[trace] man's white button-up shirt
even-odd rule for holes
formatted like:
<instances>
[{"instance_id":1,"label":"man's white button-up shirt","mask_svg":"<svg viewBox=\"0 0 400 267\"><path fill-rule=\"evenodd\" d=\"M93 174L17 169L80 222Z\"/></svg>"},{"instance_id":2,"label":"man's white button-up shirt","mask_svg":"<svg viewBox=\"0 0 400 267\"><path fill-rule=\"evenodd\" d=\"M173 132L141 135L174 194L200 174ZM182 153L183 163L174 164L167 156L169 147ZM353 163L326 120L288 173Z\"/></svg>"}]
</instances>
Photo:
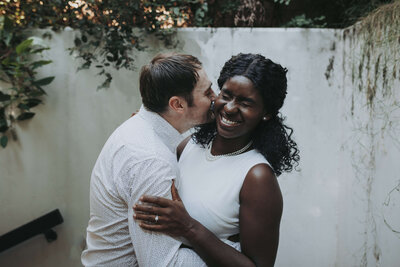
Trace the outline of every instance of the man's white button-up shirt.
<instances>
[{"instance_id":1,"label":"man's white button-up shirt","mask_svg":"<svg viewBox=\"0 0 400 267\"><path fill-rule=\"evenodd\" d=\"M92 172L90 187L90 218L87 230L87 247L82 254L82 263L86 266L138 266L144 267L167 266L207 266L193 250L180 248L181 242L166 235L151 232L141 229L133 218L133 206L143 194L165 197L171 199L171 180L179 177L179 171L176 158L176 148L183 136L165 120L156 113L151 112L142 107L138 114L129 119L113 132L102 149Z\"/></svg>"}]
</instances>

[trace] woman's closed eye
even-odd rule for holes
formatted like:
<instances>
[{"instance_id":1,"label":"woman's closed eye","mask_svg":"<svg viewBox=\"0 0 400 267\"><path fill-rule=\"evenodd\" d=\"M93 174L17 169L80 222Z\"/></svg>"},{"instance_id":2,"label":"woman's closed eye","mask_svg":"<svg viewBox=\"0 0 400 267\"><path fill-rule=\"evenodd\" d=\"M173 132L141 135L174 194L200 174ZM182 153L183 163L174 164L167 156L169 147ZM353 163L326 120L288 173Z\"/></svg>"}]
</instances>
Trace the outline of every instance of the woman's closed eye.
<instances>
[{"instance_id":1,"label":"woman's closed eye","mask_svg":"<svg viewBox=\"0 0 400 267\"><path fill-rule=\"evenodd\" d=\"M250 107L251 105L251 103L249 102L244 101L240 102L240 105L243 107Z\"/></svg>"}]
</instances>

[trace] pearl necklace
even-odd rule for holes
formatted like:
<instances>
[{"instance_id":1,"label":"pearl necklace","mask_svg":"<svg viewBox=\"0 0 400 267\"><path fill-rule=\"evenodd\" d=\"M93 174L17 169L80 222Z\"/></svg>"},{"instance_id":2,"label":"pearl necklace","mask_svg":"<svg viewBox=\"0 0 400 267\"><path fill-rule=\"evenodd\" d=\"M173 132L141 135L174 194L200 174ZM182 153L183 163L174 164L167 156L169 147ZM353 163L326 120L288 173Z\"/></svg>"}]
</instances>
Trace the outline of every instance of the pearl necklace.
<instances>
[{"instance_id":1,"label":"pearl necklace","mask_svg":"<svg viewBox=\"0 0 400 267\"><path fill-rule=\"evenodd\" d=\"M251 140L247 145L240 149L236 151L229 153L218 155L212 155L211 153L212 143L214 142L210 142L207 147L205 152L206 160L210 161L214 161L220 158L225 157L233 156L238 155L244 152L245 151L252 145L253 141Z\"/></svg>"}]
</instances>

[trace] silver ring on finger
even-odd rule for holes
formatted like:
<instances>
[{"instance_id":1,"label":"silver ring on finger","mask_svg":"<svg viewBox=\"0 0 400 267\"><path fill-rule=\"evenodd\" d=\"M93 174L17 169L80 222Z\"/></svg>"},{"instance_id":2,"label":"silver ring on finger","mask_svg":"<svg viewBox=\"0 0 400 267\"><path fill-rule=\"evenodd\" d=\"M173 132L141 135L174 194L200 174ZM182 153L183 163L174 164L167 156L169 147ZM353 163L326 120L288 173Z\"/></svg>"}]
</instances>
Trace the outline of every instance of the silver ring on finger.
<instances>
[{"instance_id":1,"label":"silver ring on finger","mask_svg":"<svg viewBox=\"0 0 400 267\"><path fill-rule=\"evenodd\" d=\"M159 217L160 216L156 215L154 221L155 219L155 223L157 223L159 219Z\"/></svg>"}]
</instances>

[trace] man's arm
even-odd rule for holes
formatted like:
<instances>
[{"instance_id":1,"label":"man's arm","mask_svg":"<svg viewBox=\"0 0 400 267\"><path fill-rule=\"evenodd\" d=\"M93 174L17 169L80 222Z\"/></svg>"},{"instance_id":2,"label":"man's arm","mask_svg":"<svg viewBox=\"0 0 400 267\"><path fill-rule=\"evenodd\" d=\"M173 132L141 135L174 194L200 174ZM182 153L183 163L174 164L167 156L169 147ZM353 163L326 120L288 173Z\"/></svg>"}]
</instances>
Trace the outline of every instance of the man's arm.
<instances>
[{"instance_id":1,"label":"man's arm","mask_svg":"<svg viewBox=\"0 0 400 267\"><path fill-rule=\"evenodd\" d=\"M140 228L137 222L133 220L133 211L131 207L136 203L141 195L145 194L149 194L171 199L171 194L170 189L172 181L176 176L173 166L159 159L149 159L137 164L126 173L128 176L133 177L132 181L130 197L127 204L129 209L128 216L129 230L132 242L138 262L139 266L206 266L199 256L193 250L187 249L180 249L181 242L176 239L165 235L144 230Z\"/></svg>"},{"instance_id":2,"label":"man's arm","mask_svg":"<svg viewBox=\"0 0 400 267\"><path fill-rule=\"evenodd\" d=\"M164 198L149 196L142 196L141 201L155 204L158 206L136 205L134 206L136 213L134 217L138 220L143 220L139 226L152 231L166 233L172 236L181 236L187 239L193 248L207 264L209 266L246 266L253 267L255 266L249 258L233 247L235 243L225 243L219 239L210 231L200 223L191 217L189 215L183 205L182 201L173 201ZM149 222L154 220L155 214L160 214L158 224L150 224ZM148 214L140 213L144 212Z\"/></svg>"},{"instance_id":3,"label":"man's arm","mask_svg":"<svg viewBox=\"0 0 400 267\"><path fill-rule=\"evenodd\" d=\"M245 180L240 193L240 223L241 253L221 241L212 233L197 221L190 217L184 207L182 202L148 196L143 196L142 201L155 204L159 206L149 208L142 205L136 205L135 210L149 213L150 215L142 215L136 214L136 218L145 221L140 225L144 228L153 231L166 233L175 236L183 236L190 242L194 249L204 260L209 266L273 266L275 261L279 238L279 228L283 206L282 201L282 196L275 176L271 168L265 164L258 164L252 168L246 176ZM145 223L154 218L154 214L160 214L159 223L155 225Z\"/></svg>"}]
</instances>

